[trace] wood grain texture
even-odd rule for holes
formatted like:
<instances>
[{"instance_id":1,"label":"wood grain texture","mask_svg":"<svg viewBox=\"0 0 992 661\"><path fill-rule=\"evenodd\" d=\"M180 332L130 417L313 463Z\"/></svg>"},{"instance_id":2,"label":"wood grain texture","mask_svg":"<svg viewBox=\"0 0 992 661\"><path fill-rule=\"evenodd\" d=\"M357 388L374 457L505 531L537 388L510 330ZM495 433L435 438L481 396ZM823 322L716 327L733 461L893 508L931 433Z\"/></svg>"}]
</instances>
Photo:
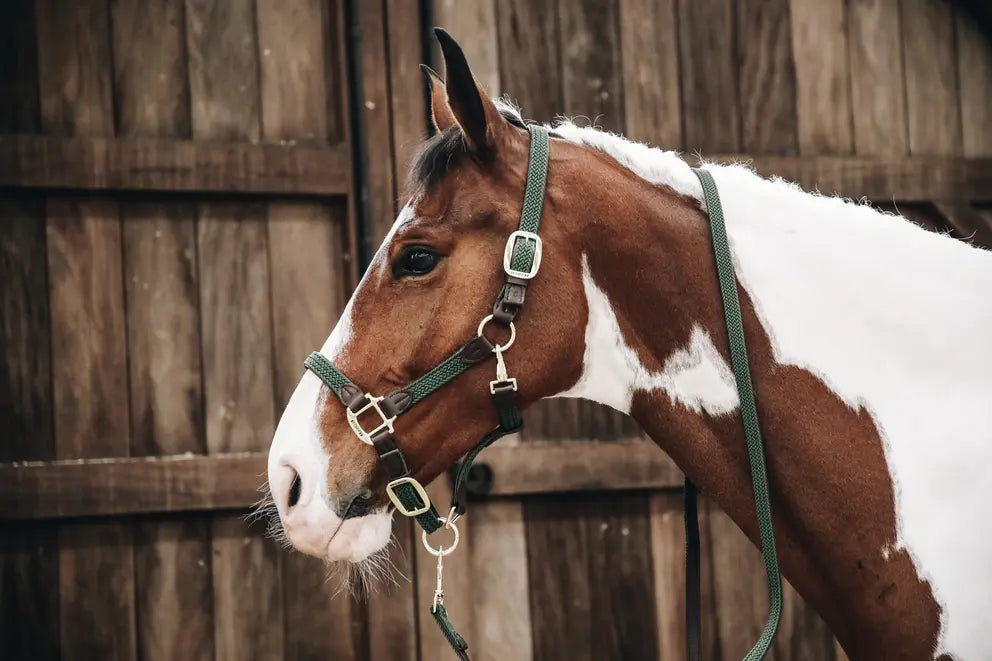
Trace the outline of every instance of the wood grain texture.
<instances>
[{"instance_id":1,"label":"wood grain texture","mask_svg":"<svg viewBox=\"0 0 992 661\"><path fill-rule=\"evenodd\" d=\"M425 581L433 585L433 567L428 575L422 578L416 573L418 568L416 550L420 545L421 528L411 520L396 515L394 519L393 526L394 543L390 545L388 552L389 561L395 569L395 582L389 581L367 596L366 612L367 656L358 658L387 659L394 661L415 661L418 657L418 618L423 626L433 626L433 621L425 610L427 603L418 595L417 586ZM453 616L461 627L460 610Z\"/></svg>"},{"instance_id":2,"label":"wood grain texture","mask_svg":"<svg viewBox=\"0 0 992 661\"><path fill-rule=\"evenodd\" d=\"M271 306L277 411L281 412L300 379L302 358L325 341L344 305L346 269L341 260L344 207L340 204L269 202L267 212L270 273L272 291ZM261 74L260 84L262 140L322 144L327 142L331 116L325 86L327 64L325 53L323 3L313 0L295 0L291 2L262 1L257 4ZM319 560L295 553L283 555L282 593L286 657L294 659L333 658L355 658L351 604L347 594L335 594L337 586L325 578L326 569Z\"/></svg>"},{"instance_id":3,"label":"wood grain texture","mask_svg":"<svg viewBox=\"0 0 992 661\"><path fill-rule=\"evenodd\" d=\"M151 201L124 201L121 206L131 422L131 452L136 455L204 451L194 205L185 202ZM205 519L140 520L134 527L135 598L138 656L143 659L211 659L214 652L208 529ZM179 0L157 0L147 3L130 0L115 0L112 5L111 20L114 48L114 88L118 135L181 138L190 135L189 106L184 36L183 3Z\"/></svg>"},{"instance_id":4,"label":"wood grain texture","mask_svg":"<svg viewBox=\"0 0 992 661\"><path fill-rule=\"evenodd\" d=\"M963 148L965 156L992 156L992 113L988 112L992 105L992 42L972 15L962 10L956 10L955 15L955 29L957 60L957 75L959 84Z\"/></svg>"},{"instance_id":5,"label":"wood grain texture","mask_svg":"<svg viewBox=\"0 0 992 661\"><path fill-rule=\"evenodd\" d=\"M761 153L792 154L797 152L796 80L791 43L789 0L744 0L735 4L738 52L742 148L746 151Z\"/></svg>"},{"instance_id":6,"label":"wood grain texture","mask_svg":"<svg viewBox=\"0 0 992 661\"><path fill-rule=\"evenodd\" d=\"M570 117L584 117L592 124L614 132L622 132L624 127L622 80L620 57L618 11L617 2L600 2L596 0L558 3L558 14L562 70L563 106L559 111Z\"/></svg>"},{"instance_id":7,"label":"wood grain texture","mask_svg":"<svg viewBox=\"0 0 992 661\"><path fill-rule=\"evenodd\" d=\"M951 3L925 0L900 0L905 74L909 148L911 154L927 154L952 155L961 153L963 148L960 97L958 88L954 22Z\"/></svg>"},{"instance_id":8,"label":"wood grain texture","mask_svg":"<svg viewBox=\"0 0 992 661\"><path fill-rule=\"evenodd\" d=\"M651 554L658 652L657 659L663 661L682 657L685 653L685 602L684 595L685 573L685 539L682 494L678 492L662 492L649 495L649 520L651 540Z\"/></svg>"},{"instance_id":9,"label":"wood grain texture","mask_svg":"<svg viewBox=\"0 0 992 661\"><path fill-rule=\"evenodd\" d=\"M94 137L65 138L49 136L19 135L0 137L0 149L7 157L0 165L0 185L28 189L71 189L120 191L238 193L301 195L341 194L348 191L349 158L343 144L319 148L288 145L258 145L246 143L177 140L157 138L134 138L118 139Z\"/></svg>"},{"instance_id":10,"label":"wood grain texture","mask_svg":"<svg viewBox=\"0 0 992 661\"><path fill-rule=\"evenodd\" d=\"M679 74L678 41L676 14L676 0L619 0L620 43L623 83L624 133L628 138L679 151L684 145L682 126L682 103Z\"/></svg>"},{"instance_id":11,"label":"wood grain texture","mask_svg":"<svg viewBox=\"0 0 992 661\"><path fill-rule=\"evenodd\" d=\"M528 661L532 659L532 625L528 594L527 544L522 504L514 500L498 500L486 502L472 502L466 519L465 533L471 538L470 557L470 572L472 584L472 608L475 625L471 641L474 651L473 657L483 661L501 661L505 659Z\"/></svg>"},{"instance_id":12,"label":"wood grain texture","mask_svg":"<svg viewBox=\"0 0 992 661\"><path fill-rule=\"evenodd\" d=\"M561 68L560 43L556 18L556 4L554 0L505 0L497 3L496 11L498 30L500 80L504 91L520 105L524 117L548 123L564 108Z\"/></svg>"},{"instance_id":13,"label":"wood grain texture","mask_svg":"<svg viewBox=\"0 0 992 661\"><path fill-rule=\"evenodd\" d=\"M592 611L593 589L589 576L589 543L586 511L591 499L563 494L525 500L524 509L527 543L528 573L530 584L530 607L533 635L533 658L537 661L553 661L564 658L579 661L600 659L592 651L593 629L599 625L600 614Z\"/></svg>"},{"instance_id":14,"label":"wood grain texture","mask_svg":"<svg viewBox=\"0 0 992 661\"><path fill-rule=\"evenodd\" d=\"M738 87L738 69L735 62L735 29L732 3L728 0L714 0L707 2L680 0L678 6L680 60L682 85L685 146L688 151L712 152L740 150L742 144Z\"/></svg>"},{"instance_id":15,"label":"wood grain texture","mask_svg":"<svg viewBox=\"0 0 992 661\"><path fill-rule=\"evenodd\" d=\"M799 152L803 154L849 154L853 151L852 130L851 80L845 0L791 0L788 6L790 18L795 71L795 96Z\"/></svg>"},{"instance_id":16,"label":"wood grain texture","mask_svg":"<svg viewBox=\"0 0 992 661\"><path fill-rule=\"evenodd\" d=\"M0 370L0 461L53 459L56 454L52 421L51 350L44 215L44 201L38 197L9 195L0 200ZM50 523L0 527L0 649L13 658L57 658L59 642L58 565L57 528ZM18 0L4 3L0 11L0 133L37 132L40 128L40 107L34 1Z\"/></svg>"},{"instance_id":17,"label":"wood grain texture","mask_svg":"<svg viewBox=\"0 0 992 661\"><path fill-rule=\"evenodd\" d=\"M115 202L104 199L51 198L47 203L47 233L52 336L52 373L56 454L61 458L129 455L129 418L119 210ZM94 525L82 524L64 525L59 532L60 642L62 659L93 658L132 659L135 655L133 552L130 527L117 522ZM67 5L49 0L36 4L39 45L39 84L43 132L52 135L113 136L114 129L109 9L105 1L95 0Z\"/></svg>"},{"instance_id":18,"label":"wood grain texture","mask_svg":"<svg viewBox=\"0 0 992 661\"><path fill-rule=\"evenodd\" d=\"M591 607L594 618L591 649L594 659L658 659L658 644L655 630L656 620L651 553L651 540L648 511L648 497L644 494L612 493L598 497L591 505L587 522Z\"/></svg>"},{"instance_id":19,"label":"wood grain texture","mask_svg":"<svg viewBox=\"0 0 992 661\"><path fill-rule=\"evenodd\" d=\"M898 0L850 0L848 6L849 57L851 70L851 97L853 116L853 132L855 153L869 155L901 156L907 154L909 149L906 110L905 82L902 55L900 14Z\"/></svg>"},{"instance_id":20,"label":"wood grain texture","mask_svg":"<svg viewBox=\"0 0 992 661\"><path fill-rule=\"evenodd\" d=\"M413 27L421 25L421 13L418 3L401 0L386 0L387 42L390 72L389 79L389 93L391 116L395 189L393 198L399 203L405 203L407 174L415 153L426 136L426 88L419 64L426 61L421 31ZM399 210L397 205L394 214Z\"/></svg>"},{"instance_id":21,"label":"wood grain texture","mask_svg":"<svg viewBox=\"0 0 992 661\"><path fill-rule=\"evenodd\" d=\"M366 149L369 156L364 174L368 193L366 204L367 216L371 225L370 230L365 238L364 254L371 256L387 233L395 218L395 168L391 158L384 157L392 154L392 146L388 73L388 54L385 31L386 19L384 2L369 2L356 4L360 34L360 51Z\"/></svg>"},{"instance_id":22,"label":"wood grain texture","mask_svg":"<svg viewBox=\"0 0 992 661\"><path fill-rule=\"evenodd\" d=\"M207 453L267 449L274 430L275 380L273 370L270 283L266 218L264 203L201 202L198 207L197 240ZM188 0L186 6L192 133L195 139L224 140L255 142L261 138L259 49L255 3ZM219 514L211 520L215 657L220 658L256 659L281 658L284 648L281 551L276 544L259 536L239 517ZM256 487L261 480L258 476L249 483Z\"/></svg>"},{"instance_id":23,"label":"wood grain texture","mask_svg":"<svg viewBox=\"0 0 992 661\"><path fill-rule=\"evenodd\" d=\"M497 97L502 94L499 66L499 43L497 31L496 0L434 0L434 21L449 32L459 43L474 74L490 96ZM440 62L440 50L437 46L434 58L434 62Z\"/></svg>"}]
</instances>

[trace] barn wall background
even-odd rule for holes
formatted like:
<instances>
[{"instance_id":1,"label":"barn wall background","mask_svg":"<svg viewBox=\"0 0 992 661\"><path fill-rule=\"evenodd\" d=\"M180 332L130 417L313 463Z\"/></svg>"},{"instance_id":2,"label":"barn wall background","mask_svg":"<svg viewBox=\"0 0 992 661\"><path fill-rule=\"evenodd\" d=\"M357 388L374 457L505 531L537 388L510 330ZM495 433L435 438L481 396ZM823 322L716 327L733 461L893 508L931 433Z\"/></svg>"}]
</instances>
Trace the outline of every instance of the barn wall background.
<instances>
[{"instance_id":1,"label":"barn wall background","mask_svg":"<svg viewBox=\"0 0 992 661\"><path fill-rule=\"evenodd\" d=\"M427 612L434 568L407 521L398 521L392 559L405 577L362 600L336 593L319 561L282 550L244 517L263 478L266 448L307 352L326 338L363 265L396 214L408 162L425 130L424 89L417 63L435 58L423 27L443 24L460 40L477 75L493 94L508 94L535 120L582 114L605 128L670 149L754 160L757 169L850 197L863 196L930 228L992 248L992 39L962 4L927 0L422 0L7 0L0 12L0 654L13 659L444 659L450 653ZM446 561L446 602L477 659L669 659L682 657L681 474L626 418L583 402L554 402L529 415L525 433L482 456L493 472L492 495L473 504L460 550ZM704 659L738 659L757 636L767 607L760 556L719 509L704 506ZM819 618L790 589L774 659L843 659ZM447 480L439 478L429 491L446 503Z\"/></svg>"}]
</instances>

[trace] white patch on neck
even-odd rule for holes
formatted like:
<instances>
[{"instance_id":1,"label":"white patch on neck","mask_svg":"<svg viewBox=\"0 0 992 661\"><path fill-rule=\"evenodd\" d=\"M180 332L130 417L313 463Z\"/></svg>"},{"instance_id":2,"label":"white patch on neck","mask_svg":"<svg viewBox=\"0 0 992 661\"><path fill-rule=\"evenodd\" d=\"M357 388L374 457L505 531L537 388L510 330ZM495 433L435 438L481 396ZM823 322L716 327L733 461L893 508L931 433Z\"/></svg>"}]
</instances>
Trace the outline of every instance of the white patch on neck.
<instances>
[{"instance_id":1,"label":"white patch on neck","mask_svg":"<svg viewBox=\"0 0 992 661\"><path fill-rule=\"evenodd\" d=\"M570 389L556 396L590 399L629 414L634 392L663 390L672 400L697 413L704 412L712 416L722 415L737 409L738 397L732 371L713 344L708 334L700 326L693 326L687 346L676 350L665 362L661 372L652 372L641 363L634 350L625 342L614 310L607 296L593 280L587 257L584 253L582 259L583 286L589 311L586 329L582 376Z\"/></svg>"}]
</instances>

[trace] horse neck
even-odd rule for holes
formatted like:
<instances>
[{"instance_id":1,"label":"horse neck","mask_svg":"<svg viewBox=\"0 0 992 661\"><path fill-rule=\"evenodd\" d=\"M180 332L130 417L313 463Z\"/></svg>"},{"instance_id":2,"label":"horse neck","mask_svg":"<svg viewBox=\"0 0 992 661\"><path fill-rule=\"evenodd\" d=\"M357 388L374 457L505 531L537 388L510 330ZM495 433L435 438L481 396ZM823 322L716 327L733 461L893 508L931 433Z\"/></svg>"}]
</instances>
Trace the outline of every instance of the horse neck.
<instances>
[{"instance_id":1,"label":"horse neck","mask_svg":"<svg viewBox=\"0 0 992 661\"><path fill-rule=\"evenodd\" d=\"M992 275L990 256L866 209L789 189L784 197L751 173L717 171L739 278L746 341L765 442L779 552L784 574L821 613L850 651L878 641L915 659L932 650L940 628L939 608L897 531L898 505L880 428L879 414L889 412L879 393L919 366L914 349L882 329L908 312L892 302L921 296L921 290L878 266L887 253L893 261L937 255L944 263L940 281L969 291ZM631 414L711 500L715 501L755 543L758 539L748 462L709 237L708 220L698 203L633 177L614 174L607 189L582 196L582 246L583 280L590 311L583 377L565 396L587 397ZM992 320L992 307L976 300L977 310L966 314L965 334ZM913 339L939 352L947 346L932 329ZM861 379L872 386L860 392L853 384ZM954 359L940 374L963 367ZM857 354L846 359L830 355L844 350ZM934 300L937 315L951 312ZM886 440L911 445L915 438L893 439ZM890 373L878 376L881 361Z\"/></svg>"}]
</instances>

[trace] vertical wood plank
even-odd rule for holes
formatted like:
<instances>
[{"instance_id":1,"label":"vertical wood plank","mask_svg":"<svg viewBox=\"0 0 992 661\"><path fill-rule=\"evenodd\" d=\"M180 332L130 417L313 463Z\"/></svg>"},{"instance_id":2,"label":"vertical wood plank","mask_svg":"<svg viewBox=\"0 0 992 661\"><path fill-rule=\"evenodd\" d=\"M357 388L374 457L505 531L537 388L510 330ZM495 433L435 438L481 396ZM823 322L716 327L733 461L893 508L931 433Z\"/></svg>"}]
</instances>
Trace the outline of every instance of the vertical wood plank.
<instances>
[{"instance_id":1,"label":"vertical wood plank","mask_svg":"<svg viewBox=\"0 0 992 661\"><path fill-rule=\"evenodd\" d=\"M846 15L844 0L792 0L789 9L795 69L798 146L800 153L812 155L825 154L848 154L852 152L852 115Z\"/></svg>"},{"instance_id":2,"label":"vertical wood plank","mask_svg":"<svg viewBox=\"0 0 992 661\"><path fill-rule=\"evenodd\" d=\"M618 15L618 3L592 0L559 3L558 14L562 67L563 105L562 111L568 116L584 116L593 124L614 132L623 132L623 101L622 97Z\"/></svg>"},{"instance_id":3,"label":"vertical wood plank","mask_svg":"<svg viewBox=\"0 0 992 661\"><path fill-rule=\"evenodd\" d=\"M853 132L855 152L859 154L896 156L908 153L908 143L904 73L901 51L901 24L898 0L848 0L848 22L851 76L851 97L853 112Z\"/></svg>"},{"instance_id":4,"label":"vertical wood plank","mask_svg":"<svg viewBox=\"0 0 992 661\"><path fill-rule=\"evenodd\" d=\"M194 206L188 203L149 200L121 202L123 233L131 423L131 450L134 455L173 454L204 451L197 280L195 257ZM179 519L141 520L135 524L135 596L137 616L137 649L140 659L213 659L209 529L202 516ZM114 0L112 7L115 95L119 135L185 138L190 136L189 107L185 51L183 5L181 0L157 0L148 3L131 0Z\"/></svg>"},{"instance_id":5,"label":"vertical wood plank","mask_svg":"<svg viewBox=\"0 0 992 661\"><path fill-rule=\"evenodd\" d=\"M992 109L992 41L969 12L960 9L955 12L955 31L957 51L957 74L960 87L961 118L964 155L969 157L992 156Z\"/></svg>"},{"instance_id":6,"label":"vertical wood plank","mask_svg":"<svg viewBox=\"0 0 992 661\"><path fill-rule=\"evenodd\" d=\"M685 653L685 604L683 587L685 583L685 535L684 531L682 493L661 492L650 495L650 519L652 571L654 580L654 596L658 652L657 659L661 661L683 657Z\"/></svg>"},{"instance_id":7,"label":"vertical wood plank","mask_svg":"<svg viewBox=\"0 0 992 661\"><path fill-rule=\"evenodd\" d=\"M559 44L556 20L556 0L505 0L498 3L496 8L500 67L500 78L503 90L521 106L524 117L548 123L563 110L563 99Z\"/></svg>"},{"instance_id":8,"label":"vertical wood plank","mask_svg":"<svg viewBox=\"0 0 992 661\"><path fill-rule=\"evenodd\" d=\"M408 170L414 154L426 135L426 88L419 64L425 61L421 31L417 27L421 25L420 4L403 0L386 0L387 12L387 42L390 68L389 77L395 190L393 199L401 204L404 197ZM396 205L394 214L399 211Z\"/></svg>"},{"instance_id":9,"label":"vertical wood plank","mask_svg":"<svg viewBox=\"0 0 992 661\"><path fill-rule=\"evenodd\" d=\"M502 94L499 66L499 45L498 41L495 0L434 0L435 23L446 29L459 43L463 49L474 74L490 96L496 97ZM439 54L434 61L440 61Z\"/></svg>"},{"instance_id":10,"label":"vertical wood plank","mask_svg":"<svg viewBox=\"0 0 992 661\"><path fill-rule=\"evenodd\" d=\"M960 99L957 83L957 70L955 54L954 22L950 3L925 0L901 0L902 33L906 83L907 112L910 153L952 155L961 153L962 147L962 133Z\"/></svg>"},{"instance_id":11,"label":"vertical wood plank","mask_svg":"<svg viewBox=\"0 0 992 661\"><path fill-rule=\"evenodd\" d=\"M274 389L268 249L265 207L262 203L203 202L198 205L197 239L205 408L206 446L209 453L267 449L274 427ZM186 0L186 18L192 133L195 139L257 141L260 137L258 45L254 2L233 3L210 0ZM282 587L280 579L282 552L276 544L262 538L237 516L217 515L212 522L212 557L216 659L281 659L284 652Z\"/></svg>"},{"instance_id":12,"label":"vertical wood plank","mask_svg":"<svg viewBox=\"0 0 992 661\"><path fill-rule=\"evenodd\" d=\"M641 493L597 493L587 521L589 545L591 608L594 618L591 649L594 658L653 659L658 657L657 635L655 631L656 617L651 556L651 543L647 496Z\"/></svg>"},{"instance_id":13,"label":"vertical wood plank","mask_svg":"<svg viewBox=\"0 0 992 661\"><path fill-rule=\"evenodd\" d=\"M368 196L366 203L371 228L364 251L365 255L372 255L394 222L395 189L394 166L391 158L392 150L387 44L385 40L386 20L384 1L356 3L360 33L360 53L365 131L368 151L367 168L365 173Z\"/></svg>"},{"instance_id":14,"label":"vertical wood plank","mask_svg":"<svg viewBox=\"0 0 992 661\"><path fill-rule=\"evenodd\" d=\"M308 202L270 202L268 206L268 236L271 279L277 410L283 410L300 378L302 358L325 340L344 305L346 268L342 261L345 206L339 203L330 205ZM326 87L325 28L324 6L316 0L261 1L256 5L261 69L261 121L263 141L326 144L331 136L329 118L336 120L341 107L328 103ZM282 593L284 604L286 659L355 658L355 650L351 633L353 618L348 594L335 594L336 586L325 579L326 569L319 560L294 552L283 557ZM344 139L339 131L333 136L335 143Z\"/></svg>"},{"instance_id":15,"label":"vertical wood plank","mask_svg":"<svg viewBox=\"0 0 992 661\"><path fill-rule=\"evenodd\" d=\"M522 505L518 500L496 500L472 504L467 518L467 531L472 541L470 549L470 573L472 585L472 608L475 625L471 642L475 651L472 657L484 661L501 661L505 659L528 661L532 658L532 627L528 593L527 551Z\"/></svg>"},{"instance_id":16,"label":"vertical wood plank","mask_svg":"<svg viewBox=\"0 0 992 661\"><path fill-rule=\"evenodd\" d=\"M51 359L51 322L49 314L44 201L34 196L8 196L0 201L0 317L0 429L5 430L0 445L0 462L54 459L55 451L52 418ZM57 659L59 639L58 563L57 528L48 522L0 526L0 649L13 658ZM37 133L40 128L40 107L34 1L16 0L0 7L0 133Z\"/></svg>"},{"instance_id":17,"label":"vertical wood plank","mask_svg":"<svg viewBox=\"0 0 992 661\"><path fill-rule=\"evenodd\" d=\"M738 70L735 63L736 48L730 46L735 43L733 6L730 0L713 0L706 2L691 0L680 0L678 7L681 73L683 102L683 110L686 150L693 151L724 153L739 151L741 147L740 107L738 93Z\"/></svg>"},{"instance_id":18,"label":"vertical wood plank","mask_svg":"<svg viewBox=\"0 0 992 661\"><path fill-rule=\"evenodd\" d=\"M591 498L587 495L567 495L563 494L525 500L524 507L527 542L528 574L530 581L530 601L535 661L552 661L565 658L577 661L600 659L592 653L592 631L598 624L598 615L592 613L592 588L589 578L589 541L585 513Z\"/></svg>"},{"instance_id":19,"label":"vertical wood plank","mask_svg":"<svg viewBox=\"0 0 992 661\"><path fill-rule=\"evenodd\" d=\"M47 234L52 326L52 364L56 453L59 458L122 456L129 455L129 430L120 221L117 204L104 198L50 198L47 204ZM60 638L63 659L87 658L130 659L135 657L133 554L131 530L123 523L65 523L59 532ZM42 129L49 134L114 136L108 4L102 0L67 4L46 0L36 4Z\"/></svg>"},{"instance_id":20,"label":"vertical wood plank","mask_svg":"<svg viewBox=\"0 0 992 661\"><path fill-rule=\"evenodd\" d=\"M745 0L736 4L742 146L745 151L757 153L794 154L797 150L796 79L791 44L789 0Z\"/></svg>"},{"instance_id":21,"label":"vertical wood plank","mask_svg":"<svg viewBox=\"0 0 992 661\"><path fill-rule=\"evenodd\" d=\"M678 41L675 0L619 0L620 41L623 84L625 133L628 138L675 150L683 148L682 117L682 103L679 74Z\"/></svg>"}]
</instances>

